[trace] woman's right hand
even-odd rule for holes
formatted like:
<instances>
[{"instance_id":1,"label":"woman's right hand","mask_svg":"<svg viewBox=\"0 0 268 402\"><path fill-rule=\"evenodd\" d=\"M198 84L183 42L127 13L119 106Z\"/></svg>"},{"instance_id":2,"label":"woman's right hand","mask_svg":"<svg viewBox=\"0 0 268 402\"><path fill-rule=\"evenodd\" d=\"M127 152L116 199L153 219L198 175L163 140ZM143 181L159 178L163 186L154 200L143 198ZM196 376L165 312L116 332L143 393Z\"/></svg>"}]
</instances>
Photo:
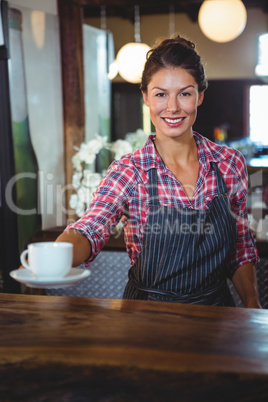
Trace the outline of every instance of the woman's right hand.
<instances>
[{"instance_id":1,"label":"woman's right hand","mask_svg":"<svg viewBox=\"0 0 268 402\"><path fill-rule=\"evenodd\" d=\"M73 267L76 267L80 265L85 261L91 256L91 245L88 239L82 233L75 229L70 229L68 230L63 232L56 240L58 242L68 242L73 244Z\"/></svg>"}]
</instances>

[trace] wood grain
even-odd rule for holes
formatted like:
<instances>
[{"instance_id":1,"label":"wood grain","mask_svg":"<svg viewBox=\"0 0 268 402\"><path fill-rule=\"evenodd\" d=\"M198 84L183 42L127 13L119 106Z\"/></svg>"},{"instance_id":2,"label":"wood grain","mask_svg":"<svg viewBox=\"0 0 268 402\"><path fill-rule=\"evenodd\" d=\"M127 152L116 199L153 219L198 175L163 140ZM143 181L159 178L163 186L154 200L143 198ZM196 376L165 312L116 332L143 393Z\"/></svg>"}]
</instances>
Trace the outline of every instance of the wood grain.
<instances>
[{"instance_id":1,"label":"wood grain","mask_svg":"<svg viewBox=\"0 0 268 402\"><path fill-rule=\"evenodd\" d=\"M83 56L83 39L82 34L83 10L71 0L58 0L58 8L60 27L61 58L62 62L62 76L63 98L64 124L65 158L65 162L66 182L67 186L66 191L66 203L68 211L68 222L71 220L76 220L76 214L67 206L72 192L71 186L73 170L72 165L72 157L75 153L74 146L79 146L84 141L85 135L84 93L84 79Z\"/></svg>"},{"instance_id":2,"label":"wood grain","mask_svg":"<svg viewBox=\"0 0 268 402\"><path fill-rule=\"evenodd\" d=\"M0 302L0 400L19 400L96 401L197 401L219 401L235 396L235 401L245 400L249 401L266 400L268 393L268 310L256 310L188 305L138 301L1 294Z\"/></svg>"}]
</instances>

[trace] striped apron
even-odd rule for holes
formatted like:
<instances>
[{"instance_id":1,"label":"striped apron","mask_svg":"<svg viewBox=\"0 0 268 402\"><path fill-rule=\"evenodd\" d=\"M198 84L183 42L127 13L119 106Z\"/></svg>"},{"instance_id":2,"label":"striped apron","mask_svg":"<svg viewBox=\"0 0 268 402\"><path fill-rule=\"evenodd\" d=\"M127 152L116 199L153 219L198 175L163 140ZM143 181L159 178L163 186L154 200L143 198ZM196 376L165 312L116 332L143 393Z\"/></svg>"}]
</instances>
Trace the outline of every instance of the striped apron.
<instances>
[{"instance_id":1,"label":"striped apron","mask_svg":"<svg viewBox=\"0 0 268 402\"><path fill-rule=\"evenodd\" d=\"M234 248L237 241L237 230L236 221L232 213L226 185L216 164L210 163L216 175L218 195L213 199L209 210L201 210L164 206L159 204L157 185L157 170L153 167L149 172L149 213L144 232L142 249L137 261L129 270L129 279L124 292L123 298L130 299L153 300L195 304L235 306L227 284L228 265L227 260Z\"/></svg>"}]
</instances>

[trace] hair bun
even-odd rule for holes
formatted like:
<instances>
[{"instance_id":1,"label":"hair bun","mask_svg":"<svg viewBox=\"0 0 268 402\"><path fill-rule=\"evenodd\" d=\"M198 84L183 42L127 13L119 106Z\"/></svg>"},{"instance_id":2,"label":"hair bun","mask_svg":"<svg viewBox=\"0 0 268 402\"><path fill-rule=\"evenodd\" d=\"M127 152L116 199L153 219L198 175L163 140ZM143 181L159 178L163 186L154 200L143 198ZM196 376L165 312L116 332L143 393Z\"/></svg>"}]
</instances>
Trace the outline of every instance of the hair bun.
<instances>
[{"instance_id":1,"label":"hair bun","mask_svg":"<svg viewBox=\"0 0 268 402\"><path fill-rule=\"evenodd\" d=\"M156 41L153 47L147 54L147 58L143 72L140 89L144 92L147 90L148 85L155 73L161 69L172 67L176 67L184 69L192 75L198 85L199 92L204 91L207 87L208 84L206 78L201 58L197 52L194 43L176 33L172 37Z\"/></svg>"},{"instance_id":2,"label":"hair bun","mask_svg":"<svg viewBox=\"0 0 268 402\"><path fill-rule=\"evenodd\" d=\"M180 36L180 34L174 34L176 35L172 36L172 39L177 41L177 43L178 43L192 49L195 49L195 44L189 40Z\"/></svg>"}]
</instances>

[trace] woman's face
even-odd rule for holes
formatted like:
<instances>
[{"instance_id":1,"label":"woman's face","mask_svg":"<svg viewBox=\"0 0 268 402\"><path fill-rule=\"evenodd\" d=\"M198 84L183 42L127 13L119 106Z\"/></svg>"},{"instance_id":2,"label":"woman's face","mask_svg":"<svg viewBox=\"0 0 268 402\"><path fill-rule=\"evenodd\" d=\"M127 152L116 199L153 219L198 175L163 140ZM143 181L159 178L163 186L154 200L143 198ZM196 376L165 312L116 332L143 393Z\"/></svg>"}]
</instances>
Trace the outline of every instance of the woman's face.
<instances>
[{"instance_id":1,"label":"woman's face","mask_svg":"<svg viewBox=\"0 0 268 402\"><path fill-rule=\"evenodd\" d=\"M176 138L192 134L192 127L196 119L197 108L203 101L204 92L198 93L198 85L193 77L185 70L181 68L164 68L154 74L147 88L147 92L143 94L144 102L149 107L152 122L156 129L156 134L159 139L168 137L171 138Z\"/></svg>"}]
</instances>

